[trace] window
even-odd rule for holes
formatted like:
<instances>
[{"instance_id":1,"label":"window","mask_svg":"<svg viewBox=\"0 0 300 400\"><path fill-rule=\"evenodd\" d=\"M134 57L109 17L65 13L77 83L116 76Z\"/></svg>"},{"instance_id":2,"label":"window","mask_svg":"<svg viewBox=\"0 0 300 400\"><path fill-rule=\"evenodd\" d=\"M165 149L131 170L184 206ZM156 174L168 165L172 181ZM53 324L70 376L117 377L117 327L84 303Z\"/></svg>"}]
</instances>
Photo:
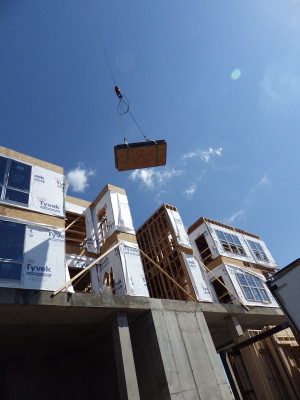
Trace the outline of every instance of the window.
<instances>
[{"instance_id":1,"label":"window","mask_svg":"<svg viewBox=\"0 0 300 400\"><path fill-rule=\"evenodd\" d=\"M221 304L222 303L232 303L232 301L230 295L228 291L220 282L221 281L224 285L224 281L222 277L220 276L218 277L219 281L217 280L212 281L212 284L215 290L217 296Z\"/></svg>"},{"instance_id":2,"label":"window","mask_svg":"<svg viewBox=\"0 0 300 400\"><path fill-rule=\"evenodd\" d=\"M9 281L7 280L20 281L21 279L22 266L24 246L25 231L26 225L20 224L0 220L0 280Z\"/></svg>"},{"instance_id":3,"label":"window","mask_svg":"<svg viewBox=\"0 0 300 400\"><path fill-rule=\"evenodd\" d=\"M257 260L262 261L269 262L269 261L263 249L259 243L248 240L248 242Z\"/></svg>"},{"instance_id":4,"label":"window","mask_svg":"<svg viewBox=\"0 0 300 400\"><path fill-rule=\"evenodd\" d=\"M210 263L212 261L211 252L209 246L207 242L204 234L200 235L195 241L195 243L199 251L204 264L206 265Z\"/></svg>"},{"instance_id":5,"label":"window","mask_svg":"<svg viewBox=\"0 0 300 400\"><path fill-rule=\"evenodd\" d=\"M236 235L229 234L218 230L215 230L220 241L225 251L233 253L242 255L246 255L246 254L242 246L240 241Z\"/></svg>"},{"instance_id":6,"label":"window","mask_svg":"<svg viewBox=\"0 0 300 400\"><path fill-rule=\"evenodd\" d=\"M17 161L5 158L0 156L0 199L4 201L14 202L28 205L31 175L31 166Z\"/></svg>"},{"instance_id":7,"label":"window","mask_svg":"<svg viewBox=\"0 0 300 400\"><path fill-rule=\"evenodd\" d=\"M264 302L270 302L270 300L267 294L263 284L261 280L259 278L247 274L237 273L236 275L245 295L248 300Z\"/></svg>"},{"instance_id":8,"label":"window","mask_svg":"<svg viewBox=\"0 0 300 400\"><path fill-rule=\"evenodd\" d=\"M100 246L102 246L106 240L108 235L108 223L105 208L104 208L99 212L98 217L98 226L99 238L99 242Z\"/></svg>"}]
</instances>

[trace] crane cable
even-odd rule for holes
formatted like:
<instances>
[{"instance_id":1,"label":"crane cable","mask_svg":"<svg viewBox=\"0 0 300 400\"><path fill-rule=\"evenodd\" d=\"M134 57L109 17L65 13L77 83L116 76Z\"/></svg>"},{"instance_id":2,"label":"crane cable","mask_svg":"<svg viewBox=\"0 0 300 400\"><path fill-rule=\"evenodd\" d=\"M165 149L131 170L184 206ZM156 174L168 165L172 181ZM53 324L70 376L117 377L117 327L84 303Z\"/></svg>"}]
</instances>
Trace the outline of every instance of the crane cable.
<instances>
[{"instance_id":1,"label":"crane cable","mask_svg":"<svg viewBox=\"0 0 300 400\"><path fill-rule=\"evenodd\" d=\"M146 141L151 141L157 143L153 140L151 140L147 138L147 137L138 123L136 119L133 115L130 109L130 106L128 98L123 94L121 92L119 88L116 83L116 81L106 50L99 30L97 29L96 20L94 19L95 24L98 35L103 52L114 84L114 89L116 94L119 99L119 102L117 108L117 112L120 116L121 120L121 126L124 139L124 143L128 146L129 146L126 140L125 133L123 117L123 115L128 114L129 114Z\"/></svg>"}]
</instances>

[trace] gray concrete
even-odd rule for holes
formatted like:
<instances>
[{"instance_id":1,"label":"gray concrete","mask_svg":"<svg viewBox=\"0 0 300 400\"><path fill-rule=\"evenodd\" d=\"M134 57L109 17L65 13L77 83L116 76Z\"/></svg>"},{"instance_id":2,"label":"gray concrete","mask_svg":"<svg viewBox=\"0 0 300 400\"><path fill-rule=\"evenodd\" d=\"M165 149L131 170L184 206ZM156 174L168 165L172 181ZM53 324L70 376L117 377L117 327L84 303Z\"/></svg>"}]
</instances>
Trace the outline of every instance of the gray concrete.
<instances>
[{"instance_id":1,"label":"gray concrete","mask_svg":"<svg viewBox=\"0 0 300 400\"><path fill-rule=\"evenodd\" d=\"M117 312L115 316L115 319L113 323L113 336L115 360L119 386L120 400L140 400L137 378L132 349L128 323L126 313Z\"/></svg>"},{"instance_id":2,"label":"gray concrete","mask_svg":"<svg viewBox=\"0 0 300 400\"><path fill-rule=\"evenodd\" d=\"M242 336L244 335L243 329L242 328L236 316L231 315L231 316L226 317L226 321L227 325L232 337L232 340L236 343L238 343L238 339Z\"/></svg>"},{"instance_id":3,"label":"gray concrete","mask_svg":"<svg viewBox=\"0 0 300 400\"><path fill-rule=\"evenodd\" d=\"M235 315L242 329L259 329L265 325L276 325L287 320L281 311L273 308L253 308L248 311L237 305L186 302L133 297L124 297L61 293L52 299L50 292L14 289L0 289L0 398L15 400L36 398L73 400L98 398L117 400L124 391L120 377L123 373L123 383L132 385L132 394L127 394L127 399L162 400L231 399L216 350L235 343L227 318ZM118 312L126 313L127 319L117 319L114 336L120 343L113 345L112 328ZM25 388L29 381L31 386L26 392ZM136 378L133 371L136 365ZM119 369L117 373L115 360Z\"/></svg>"},{"instance_id":4,"label":"gray concrete","mask_svg":"<svg viewBox=\"0 0 300 400\"><path fill-rule=\"evenodd\" d=\"M165 371L170 393L172 399L194 400L201 399L227 400L232 399L219 361L210 335L208 331L206 322L201 312L196 313L160 310L162 311L154 310L152 314Z\"/></svg>"}]
</instances>

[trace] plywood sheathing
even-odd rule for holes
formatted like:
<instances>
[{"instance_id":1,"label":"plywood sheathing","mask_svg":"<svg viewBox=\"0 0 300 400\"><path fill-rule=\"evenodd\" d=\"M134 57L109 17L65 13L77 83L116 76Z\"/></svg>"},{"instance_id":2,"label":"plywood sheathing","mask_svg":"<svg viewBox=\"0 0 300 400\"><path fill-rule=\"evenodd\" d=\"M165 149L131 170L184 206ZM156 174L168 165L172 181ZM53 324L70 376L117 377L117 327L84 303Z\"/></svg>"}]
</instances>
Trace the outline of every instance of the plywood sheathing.
<instances>
[{"instance_id":1,"label":"plywood sheathing","mask_svg":"<svg viewBox=\"0 0 300 400\"><path fill-rule=\"evenodd\" d=\"M110 184L107 184L98 195L94 201L92 202L91 207L92 208L97 205L102 198L108 191L113 191L122 194L126 195L126 191L123 189Z\"/></svg>"},{"instance_id":2,"label":"plywood sheathing","mask_svg":"<svg viewBox=\"0 0 300 400\"><path fill-rule=\"evenodd\" d=\"M196 297L190 278L185 265L182 253L183 247L179 249L175 233L172 226L167 213L167 208L177 211L176 207L164 204L138 229L137 234L138 243L140 248L166 272L195 299ZM169 279L152 264L146 257L142 256L145 275L151 297L181 300L190 300L190 298Z\"/></svg>"},{"instance_id":3,"label":"plywood sheathing","mask_svg":"<svg viewBox=\"0 0 300 400\"><path fill-rule=\"evenodd\" d=\"M67 195L65 198L65 201L69 203L75 204L86 208L90 206L91 204L91 202L77 198L70 196Z\"/></svg>"},{"instance_id":4,"label":"plywood sheathing","mask_svg":"<svg viewBox=\"0 0 300 400\"><path fill-rule=\"evenodd\" d=\"M187 229L188 234L190 234L201 225L206 222L228 229L242 234L255 238L260 240L260 237L256 235L240 229L227 225L211 219L205 217L201 217L193 224Z\"/></svg>"},{"instance_id":5,"label":"plywood sheathing","mask_svg":"<svg viewBox=\"0 0 300 400\"><path fill-rule=\"evenodd\" d=\"M65 228L65 222L64 218L50 216L27 210L5 205L0 205L0 215L9 217L30 222L52 226L61 228Z\"/></svg>"},{"instance_id":6,"label":"plywood sheathing","mask_svg":"<svg viewBox=\"0 0 300 400\"><path fill-rule=\"evenodd\" d=\"M43 168L56 172L60 174L64 174L64 168L35 158L31 157L7 148L0 146L0 154L23 162L42 167Z\"/></svg>"},{"instance_id":7,"label":"plywood sheathing","mask_svg":"<svg viewBox=\"0 0 300 400\"><path fill-rule=\"evenodd\" d=\"M263 274L269 274L269 273L273 274L274 272L274 267L269 267L260 265L260 264L249 263L245 263L244 261L237 259L224 256L219 256L214 259L208 264L205 266L210 270L212 270L222 264L222 263L227 264L231 264L235 265L239 267L245 268L256 273L259 272Z\"/></svg>"},{"instance_id":8,"label":"plywood sheathing","mask_svg":"<svg viewBox=\"0 0 300 400\"><path fill-rule=\"evenodd\" d=\"M114 147L115 157L115 166L119 171L123 171L144 168L163 166L166 164L166 158L167 144L164 140L160 140L155 142L145 142L137 143L126 145L119 145Z\"/></svg>"},{"instance_id":9,"label":"plywood sheathing","mask_svg":"<svg viewBox=\"0 0 300 400\"><path fill-rule=\"evenodd\" d=\"M136 235L126 233L118 231L116 231L110 236L109 236L101 247L101 253L105 252L115 243L119 241L124 241L132 243L137 244L137 240Z\"/></svg>"}]
</instances>

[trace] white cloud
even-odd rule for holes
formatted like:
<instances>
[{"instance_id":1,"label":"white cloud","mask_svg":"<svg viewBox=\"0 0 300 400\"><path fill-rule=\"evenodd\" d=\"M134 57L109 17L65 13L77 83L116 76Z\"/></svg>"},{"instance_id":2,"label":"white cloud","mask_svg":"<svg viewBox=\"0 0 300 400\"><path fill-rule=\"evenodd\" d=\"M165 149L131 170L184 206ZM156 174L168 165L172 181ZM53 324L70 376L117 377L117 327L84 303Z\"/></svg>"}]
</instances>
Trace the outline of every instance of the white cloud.
<instances>
[{"instance_id":1,"label":"white cloud","mask_svg":"<svg viewBox=\"0 0 300 400\"><path fill-rule=\"evenodd\" d=\"M154 168L145 169L135 170L129 175L129 179L133 181L139 181L150 190L153 190L161 186L171 179L176 176L180 176L183 172L183 170L177 170L173 168L166 168L163 172L152 169Z\"/></svg>"},{"instance_id":2,"label":"white cloud","mask_svg":"<svg viewBox=\"0 0 300 400\"><path fill-rule=\"evenodd\" d=\"M201 160L206 163L210 161L211 157L216 156L222 157L222 148L216 149L214 149L210 147L208 151L205 151L201 152Z\"/></svg>"},{"instance_id":3,"label":"white cloud","mask_svg":"<svg viewBox=\"0 0 300 400\"><path fill-rule=\"evenodd\" d=\"M263 78L260 83L261 92L260 101L261 106L268 109L272 109L276 106L276 110L279 108L282 112L282 107L294 105L298 107L298 103L300 99L300 75L287 69L288 67L283 64L281 65L271 66L266 70Z\"/></svg>"},{"instance_id":4,"label":"white cloud","mask_svg":"<svg viewBox=\"0 0 300 400\"><path fill-rule=\"evenodd\" d=\"M161 204L165 202L164 199L167 193L165 190L159 190L156 194L154 198L154 201L159 204Z\"/></svg>"},{"instance_id":5,"label":"white cloud","mask_svg":"<svg viewBox=\"0 0 300 400\"><path fill-rule=\"evenodd\" d=\"M183 158L183 162L184 161L191 158L200 158L204 163L208 163L212 157L217 156L221 157L222 155L222 148L213 149L211 146L208 150L204 151L198 150L184 154L182 158Z\"/></svg>"},{"instance_id":6,"label":"white cloud","mask_svg":"<svg viewBox=\"0 0 300 400\"><path fill-rule=\"evenodd\" d=\"M244 212L243 210L239 210L239 211L235 213L228 218L223 221L227 224L229 224L229 225L234 223L236 219L240 218L244 216Z\"/></svg>"},{"instance_id":7,"label":"white cloud","mask_svg":"<svg viewBox=\"0 0 300 400\"><path fill-rule=\"evenodd\" d=\"M189 199L193 199L192 198L196 190L197 186L197 185L193 183L183 191L183 195Z\"/></svg>"},{"instance_id":8,"label":"white cloud","mask_svg":"<svg viewBox=\"0 0 300 400\"><path fill-rule=\"evenodd\" d=\"M263 186L264 186L270 183L270 179L268 177L268 173L265 173L256 185L251 188L251 194L252 194L257 191L257 190Z\"/></svg>"},{"instance_id":9,"label":"white cloud","mask_svg":"<svg viewBox=\"0 0 300 400\"><path fill-rule=\"evenodd\" d=\"M66 176L70 183L72 190L76 192L84 192L85 190L89 185L88 181L90 177L95 175L95 171L93 170L88 170L83 164L79 163L78 163L77 167L69 171Z\"/></svg>"}]
</instances>

